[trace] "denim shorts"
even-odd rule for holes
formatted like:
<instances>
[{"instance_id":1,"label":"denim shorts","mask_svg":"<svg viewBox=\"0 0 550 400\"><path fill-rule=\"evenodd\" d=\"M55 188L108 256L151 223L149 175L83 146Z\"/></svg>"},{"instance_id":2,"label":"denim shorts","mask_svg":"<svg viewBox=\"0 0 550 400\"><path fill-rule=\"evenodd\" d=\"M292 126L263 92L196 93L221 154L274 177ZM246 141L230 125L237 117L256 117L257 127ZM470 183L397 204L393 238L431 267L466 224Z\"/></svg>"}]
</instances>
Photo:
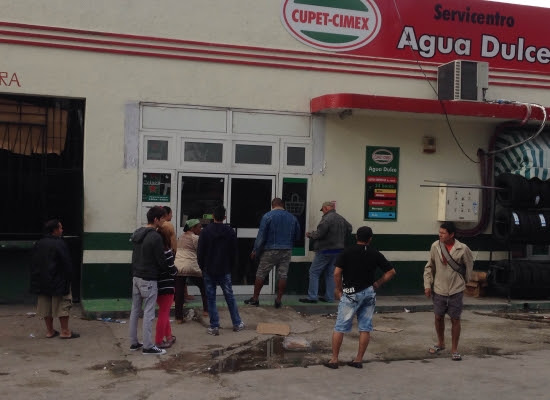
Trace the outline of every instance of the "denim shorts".
<instances>
[{"instance_id":1,"label":"denim shorts","mask_svg":"<svg viewBox=\"0 0 550 400\"><path fill-rule=\"evenodd\" d=\"M372 319L374 313L376 300L376 294L372 286L350 295L343 294L339 302L337 319L335 324L334 331L344 333L352 331L353 317L357 314L358 328L359 332L370 332L373 330Z\"/></svg>"}]
</instances>

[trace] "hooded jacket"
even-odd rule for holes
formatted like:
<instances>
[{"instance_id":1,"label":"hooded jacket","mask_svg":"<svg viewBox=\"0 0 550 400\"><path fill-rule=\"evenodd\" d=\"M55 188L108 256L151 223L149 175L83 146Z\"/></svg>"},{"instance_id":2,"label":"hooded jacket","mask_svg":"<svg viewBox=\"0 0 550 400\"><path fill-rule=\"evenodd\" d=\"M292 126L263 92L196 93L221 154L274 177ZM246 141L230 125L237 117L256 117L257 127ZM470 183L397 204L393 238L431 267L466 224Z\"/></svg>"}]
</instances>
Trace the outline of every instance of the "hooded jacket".
<instances>
[{"instance_id":1,"label":"hooded jacket","mask_svg":"<svg viewBox=\"0 0 550 400\"><path fill-rule=\"evenodd\" d=\"M51 235L47 235L35 244L32 257L31 270L30 292L34 294L52 296L63 296L69 294L72 277L72 263L68 248L64 240L60 237Z\"/></svg>"},{"instance_id":2,"label":"hooded jacket","mask_svg":"<svg viewBox=\"0 0 550 400\"><path fill-rule=\"evenodd\" d=\"M158 281L161 272L168 270L168 266L164 252L163 241L159 233L154 229L150 227L141 227L134 232L131 237L134 247L132 255L132 273L133 277L138 277L147 280Z\"/></svg>"},{"instance_id":3,"label":"hooded jacket","mask_svg":"<svg viewBox=\"0 0 550 400\"><path fill-rule=\"evenodd\" d=\"M237 252L237 238L233 229L228 225L221 223L211 223L204 228L199 236L197 255L197 260L202 272L212 276L216 276L230 274L235 264Z\"/></svg>"}]
</instances>

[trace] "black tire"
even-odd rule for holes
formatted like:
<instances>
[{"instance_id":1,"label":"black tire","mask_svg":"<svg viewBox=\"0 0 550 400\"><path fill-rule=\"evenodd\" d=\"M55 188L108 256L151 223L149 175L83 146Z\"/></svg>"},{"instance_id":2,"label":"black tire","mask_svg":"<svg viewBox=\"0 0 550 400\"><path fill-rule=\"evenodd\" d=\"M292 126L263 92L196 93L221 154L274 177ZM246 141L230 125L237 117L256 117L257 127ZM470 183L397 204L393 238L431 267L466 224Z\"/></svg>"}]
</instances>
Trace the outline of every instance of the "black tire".
<instances>
[{"instance_id":1,"label":"black tire","mask_svg":"<svg viewBox=\"0 0 550 400\"><path fill-rule=\"evenodd\" d=\"M495 213L493 227L493 233L496 239L504 241L512 241L525 242L530 238L531 228L532 230L528 212L525 210L500 209Z\"/></svg>"},{"instance_id":2,"label":"black tire","mask_svg":"<svg viewBox=\"0 0 550 400\"><path fill-rule=\"evenodd\" d=\"M537 194L532 192L535 185L531 185L529 181L524 177L520 175L508 173L498 175L495 179L495 186L505 189L503 190L498 190L496 194L497 201L504 207L521 208L525 208L536 207L536 202L535 204Z\"/></svg>"},{"instance_id":3,"label":"black tire","mask_svg":"<svg viewBox=\"0 0 550 400\"><path fill-rule=\"evenodd\" d=\"M541 202L540 206L544 208L550 208L550 181L546 180L548 181L541 181L540 184L539 189L541 198Z\"/></svg>"}]
</instances>

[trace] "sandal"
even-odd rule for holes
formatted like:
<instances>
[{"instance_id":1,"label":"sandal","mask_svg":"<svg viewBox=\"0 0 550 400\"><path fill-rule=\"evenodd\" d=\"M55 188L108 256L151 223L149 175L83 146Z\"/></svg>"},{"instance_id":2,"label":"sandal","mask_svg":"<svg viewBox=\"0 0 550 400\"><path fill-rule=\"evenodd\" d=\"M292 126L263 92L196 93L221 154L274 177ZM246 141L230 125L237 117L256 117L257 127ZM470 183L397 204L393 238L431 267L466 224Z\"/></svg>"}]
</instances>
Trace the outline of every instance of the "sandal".
<instances>
[{"instance_id":1,"label":"sandal","mask_svg":"<svg viewBox=\"0 0 550 400\"><path fill-rule=\"evenodd\" d=\"M362 362L350 361L351 362L347 362L347 365L352 367L360 369L364 367L363 366Z\"/></svg>"},{"instance_id":2,"label":"sandal","mask_svg":"<svg viewBox=\"0 0 550 400\"><path fill-rule=\"evenodd\" d=\"M433 345L435 346L430 347L428 351L429 353L434 355L439 353L445 349L445 347L442 347L438 345Z\"/></svg>"},{"instance_id":3,"label":"sandal","mask_svg":"<svg viewBox=\"0 0 550 400\"><path fill-rule=\"evenodd\" d=\"M456 352L454 353L452 353L452 360L455 361L461 361L462 359L461 355L459 354L461 353Z\"/></svg>"},{"instance_id":4,"label":"sandal","mask_svg":"<svg viewBox=\"0 0 550 400\"><path fill-rule=\"evenodd\" d=\"M339 366L338 363L326 362L322 364L324 365L324 366L331 369L338 369Z\"/></svg>"}]
</instances>

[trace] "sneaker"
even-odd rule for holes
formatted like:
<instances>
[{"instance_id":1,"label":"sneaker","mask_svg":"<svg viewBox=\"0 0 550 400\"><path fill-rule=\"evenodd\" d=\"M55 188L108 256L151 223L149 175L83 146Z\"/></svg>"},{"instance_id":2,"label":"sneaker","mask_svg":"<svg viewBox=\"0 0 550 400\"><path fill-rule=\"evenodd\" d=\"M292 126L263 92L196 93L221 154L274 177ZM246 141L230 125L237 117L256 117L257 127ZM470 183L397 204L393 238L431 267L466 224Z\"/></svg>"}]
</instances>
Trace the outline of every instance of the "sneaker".
<instances>
[{"instance_id":1,"label":"sneaker","mask_svg":"<svg viewBox=\"0 0 550 400\"><path fill-rule=\"evenodd\" d=\"M233 331L236 332L241 331L245 329L245 325L244 322L240 321L242 322L238 325L233 327Z\"/></svg>"},{"instance_id":2,"label":"sneaker","mask_svg":"<svg viewBox=\"0 0 550 400\"><path fill-rule=\"evenodd\" d=\"M254 298L252 297L244 301L245 304L254 306L258 307L259 305L259 300L254 300Z\"/></svg>"},{"instance_id":3,"label":"sneaker","mask_svg":"<svg viewBox=\"0 0 550 400\"><path fill-rule=\"evenodd\" d=\"M143 355L161 355L166 354L166 350L158 348L157 346L154 346L148 349L143 349L142 352Z\"/></svg>"},{"instance_id":4,"label":"sneaker","mask_svg":"<svg viewBox=\"0 0 550 400\"><path fill-rule=\"evenodd\" d=\"M207 333L214 336L219 336L219 328L217 327L213 328L209 328L207 329Z\"/></svg>"},{"instance_id":5,"label":"sneaker","mask_svg":"<svg viewBox=\"0 0 550 400\"><path fill-rule=\"evenodd\" d=\"M131 351L135 351L141 349L143 346L143 344L138 342L139 343L133 344L131 345L130 348Z\"/></svg>"}]
</instances>

